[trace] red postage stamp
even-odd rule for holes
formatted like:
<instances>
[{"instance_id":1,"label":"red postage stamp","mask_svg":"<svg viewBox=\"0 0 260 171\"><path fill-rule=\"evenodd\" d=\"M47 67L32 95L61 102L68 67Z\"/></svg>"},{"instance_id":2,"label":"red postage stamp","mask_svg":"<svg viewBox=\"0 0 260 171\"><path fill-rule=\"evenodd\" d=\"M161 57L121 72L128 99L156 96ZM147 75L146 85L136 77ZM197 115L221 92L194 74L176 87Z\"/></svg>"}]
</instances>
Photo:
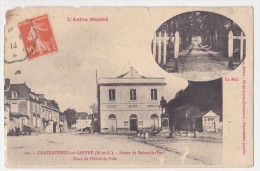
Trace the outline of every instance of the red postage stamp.
<instances>
[{"instance_id":1,"label":"red postage stamp","mask_svg":"<svg viewBox=\"0 0 260 171\"><path fill-rule=\"evenodd\" d=\"M24 46L25 51L29 60L47 54L57 51L57 44L50 24L49 19L47 14L40 16L30 19L28 19L22 22L18 23L18 25L20 32L22 40L23 40Z\"/></svg>"}]
</instances>

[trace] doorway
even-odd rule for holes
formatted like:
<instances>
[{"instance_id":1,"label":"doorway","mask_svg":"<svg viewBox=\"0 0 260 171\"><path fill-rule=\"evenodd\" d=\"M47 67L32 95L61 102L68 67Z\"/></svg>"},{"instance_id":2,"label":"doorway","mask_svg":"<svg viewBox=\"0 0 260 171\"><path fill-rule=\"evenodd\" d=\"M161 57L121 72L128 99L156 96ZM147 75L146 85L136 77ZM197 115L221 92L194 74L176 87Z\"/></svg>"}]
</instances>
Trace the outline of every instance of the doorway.
<instances>
[{"instance_id":1,"label":"doorway","mask_svg":"<svg viewBox=\"0 0 260 171\"><path fill-rule=\"evenodd\" d=\"M208 118L207 129L208 132L215 132L216 128L215 130L215 122L214 118Z\"/></svg>"},{"instance_id":2,"label":"doorway","mask_svg":"<svg viewBox=\"0 0 260 171\"><path fill-rule=\"evenodd\" d=\"M108 118L108 128L110 132L114 132L117 131L117 124L116 115L112 114L110 114Z\"/></svg>"},{"instance_id":3,"label":"doorway","mask_svg":"<svg viewBox=\"0 0 260 171\"><path fill-rule=\"evenodd\" d=\"M56 133L56 127L57 123L53 123L53 133Z\"/></svg>"},{"instance_id":4,"label":"doorway","mask_svg":"<svg viewBox=\"0 0 260 171\"><path fill-rule=\"evenodd\" d=\"M134 114L132 114L129 119L130 121L130 131L137 131L138 129L138 120L136 115Z\"/></svg>"},{"instance_id":5,"label":"doorway","mask_svg":"<svg viewBox=\"0 0 260 171\"><path fill-rule=\"evenodd\" d=\"M156 114L152 114L151 117L151 130L153 131L157 131L159 127L159 122L158 115Z\"/></svg>"}]
</instances>

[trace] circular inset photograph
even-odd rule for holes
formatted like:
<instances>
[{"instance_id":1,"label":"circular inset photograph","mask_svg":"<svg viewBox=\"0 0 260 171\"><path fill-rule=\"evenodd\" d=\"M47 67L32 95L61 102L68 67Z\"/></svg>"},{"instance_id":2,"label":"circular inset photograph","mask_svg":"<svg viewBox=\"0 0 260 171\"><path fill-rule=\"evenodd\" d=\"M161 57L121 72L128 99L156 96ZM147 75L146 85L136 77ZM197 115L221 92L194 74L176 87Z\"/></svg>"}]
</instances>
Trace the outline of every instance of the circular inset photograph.
<instances>
[{"instance_id":1,"label":"circular inset photograph","mask_svg":"<svg viewBox=\"0 0 260 171\"><path fill-rule=\"evenodd\" d=\"M191 11L172 17L161 25L155 32L151 45L151 49L154 59L160 67L169 73L193 81L207 81L216 79L221 77L233 70L237 68L244 59L246 55L246 36L240 27L232 20L222 15L210 12L202 11Z\"/></svg>"}]
</instances>

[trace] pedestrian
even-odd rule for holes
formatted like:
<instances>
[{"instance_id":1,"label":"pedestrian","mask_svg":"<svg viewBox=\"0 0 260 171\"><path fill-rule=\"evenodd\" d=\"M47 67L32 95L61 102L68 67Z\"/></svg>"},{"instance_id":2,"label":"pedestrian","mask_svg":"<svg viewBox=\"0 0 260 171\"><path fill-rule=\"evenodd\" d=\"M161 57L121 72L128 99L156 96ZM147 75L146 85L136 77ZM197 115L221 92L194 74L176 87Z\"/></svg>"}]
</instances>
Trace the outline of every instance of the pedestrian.
<instances>
[{"instance_id":1,"label":"pedestrian","mask_svg":"<svg viewBox=\"0 0 260 171\"><path fill-rule=\"evenodd\" d=\"M19 127L15 127L15 135L18 136L20 135L20 128Z\"/></svg>"},{"instance_id":2,"label":"pedestrian","mask_svg":"<svg viewBox=\"0 0 260 171\"><path fill-rule=\"evenodd\" d=\"M17 130L18 128L18 137L20 135L20 131L21 131L20 127L18 126Z\"/></svg>"}]
</instances>

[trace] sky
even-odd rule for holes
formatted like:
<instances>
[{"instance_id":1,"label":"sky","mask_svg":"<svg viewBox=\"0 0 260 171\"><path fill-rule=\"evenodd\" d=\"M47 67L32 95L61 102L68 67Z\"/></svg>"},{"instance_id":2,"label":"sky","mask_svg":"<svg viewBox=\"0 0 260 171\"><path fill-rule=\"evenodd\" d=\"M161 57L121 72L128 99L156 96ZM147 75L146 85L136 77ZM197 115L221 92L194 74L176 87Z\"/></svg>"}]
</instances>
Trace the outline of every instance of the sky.
<instances>
[{"instance_id":1,"label":"sky","mask_svg":"<svg viewBox=\"0 0 260 171\"><path fill-rule=\"evenodd\" d=\"M90 112L89 106L93 103L97 103L96 94L96 70L98 74L98 79L108 77L116 77L126 72L128 68L128 61L118 63L115 61L108 60L104 63L102 58L84 60L84 57L82 61L72 60L70 56L64 56L53 59L50 63L47 58L41 57L32 61L26 61L22 62L16 67L10 66L11 69L5 72L5 78L10 78L12 83L26 83L35 93L44 94L46 99L53 99L57 101L62 111L70 107L82 112ZM187 81L179 78L166 78L165 96L167 101L173 98L176 92L186 87ZM141 75L148 76L139 71L147 67L148 66L137 66L129 64L138 70ZM57 67L50 67L53 63L52 62L57 63ZM21 70L21 74L15 74L17 69ZM152 74L151 76L157 77L162 75L159 75ZM67 63L60 62L66 59ZM14 66L19 64L9 64ZM183 81L180 85L180 80ZM38 65L33 64L34 62ZM113 66L115 67L108 67Z\"/></svg>"},{"instance_id":2,"label":"sky","mask_svg":"<svg viewBox=\"0 0 260 171\"><path fill-rule=\"evenodd\" d=\"M155 61L151 51L151 44L154 33L161 23L154 25L149 21L150 15L146 13L140 17L140 14L131 13L127 10L123 11L124 15L114 15L114 13L108 10L103 10L101 14L100 10L92 11L91 16L108 16L109 21L101 23L72 23L67 21L67 16L90 16L86 11L76 11L69 9L66 11L57 11L49 9L48 13L59 51L30 60L9 64L5 64L5 78L10 78L12 83L26 83L35 93L44 94L46 99L53 99L57 101L62 112L69 107L75 109L79 112L90 112L89 106L93 103L97 103L96 94L96 70L98 74L98 79L107 77L111 78L116 77L126 72L129 66L133 66L138 71L140 75L151 77L164 77L166 80L165 94L166 100L171 100L180 89L184 89L187 85L187 80L169 74L159 67ZM23 10L20 16L24 17L36 13L43 13L40 9ZM16 23L10 22L6 26L16 25ZM16 70L21 70L21 74L15 74Z\"/></svg>"}]
</instances>

